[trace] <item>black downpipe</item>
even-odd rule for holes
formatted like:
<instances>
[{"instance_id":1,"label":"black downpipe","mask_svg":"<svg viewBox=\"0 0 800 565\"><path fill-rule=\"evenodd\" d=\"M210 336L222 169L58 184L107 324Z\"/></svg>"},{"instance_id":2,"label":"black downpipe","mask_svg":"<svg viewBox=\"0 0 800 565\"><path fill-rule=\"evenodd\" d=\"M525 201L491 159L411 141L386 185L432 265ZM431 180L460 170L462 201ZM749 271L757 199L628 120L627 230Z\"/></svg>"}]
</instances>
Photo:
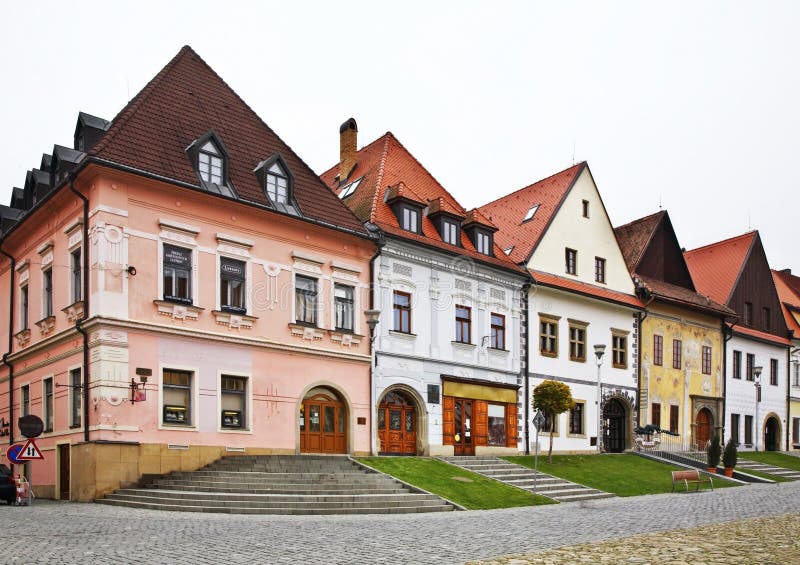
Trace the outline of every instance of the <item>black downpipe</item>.
<instances>
[{"instance_id":1,"label":"black downpipe","mask_svg":"<svg viewBox=\"0 0 800 565\"><path fill-rule=\"evenodd\" d=\"M529 300L531 283L529 282L524 284L522 288L523 296L523 310L525 317L525 333L526 337L524 347L521 342L522 349L521 354L525 366L522 370L522 376L524 380L524 397L523 401L524 409L524 427L525 449L525 455L530 455L530 402L529 379L530 369L529 365L530 329L530 323Z\"/></svg>"},{"instance_id":2,"label":"black downpipe","mask_svg":"<svg viewBox=\"0 0 800 565\"><path fill-rule=\"evenodd\" d=\"M726 420L725 422L726 412L727 366L727 343L733 336L733 327L728 325L723 319L722 323L723 343L723 359L722 368L723 372L722 387L722 425L720 426L721 430L722 441L723 445L725 442Z\"/></svg>"},{"instance_id":3,"label":"black downpipe","mask_svg":"<svg viewBox=\"0 0 800 565\"><path fill-rule=\"evenodd\" d=\"M792 348L791 346L787 348L787 398L786 396L787 416L786 423L784 427L786 431L786 445L785 449L788 453L790 449L790 429L792 428L791 405L791 370L792 366L791 361L791 354ZM794 337L790 332L790 338Z\"/></svg>"},{"instance_id":4,"label":"black downpipe","mask_svg":"<svg viewBox=\"0 0 800 565\"><path fill-rule=\"evenodd\" d=\"M372 416L374 412L377 399L373 397L374 387L374 381L372 357L375 356L375 367L377 367L377 354L373 351L375 334L371 332L370 339L370 377L369 381L370 389L370 451L371 455L376 455L372 450L373 438L375 423ZM376 242L376 250L369 262L369 284L370 288L369 301L369 306L370 310L374 309L375 301L375 291L374 262L377 260L385 243L381 234L379 234Z\"/></svg>"},{"instance_id":5,"label":"black downpipe","mask_svg":"<svg viewBox=\"0 0 800 565\"><path fill-rule=\"evenodd\" d=\"M641 417L641 412L642 408L641 403L642 379L642 351L643 345L642 341L643 329L643 321L647 318L649 313L646 308L643 312L639 312L638 317L638 337L637 360L638 388L639 398L637 398L637 404L636 427L646 425L646 422L642 422ZM649 400L649 381L647 384L648 390L647 389L648 398Z\"/></svg>"},{"instance_id":6,"label":"black downpipe","mask_svg":"<svg viewBox=\"0 0 800 565\"><path fill-rule=\"evenodd\" d=\"M89 442L89 403L90 399L89 392L89 361L88 334L81 324L88 318L89 312L89 239L88 235L89 205L89 200L74 187L74 177L71 173L69 181L69 189L83 201L83 222L82 226L83 250L82 254L83 270L83 316L75 324L75 329L83 336L83 415L84 441Z\"/></svg>"},{"instance_id":7,"label":"black downpipe","mask_svg":"<svg viewBox=\"0 0 800 565\"><path fill-rule=\"evenodd\" d=\"M3 354L3 362L9 369L9 445L13 445L14 441L14 420L13 403L14 367L9 358L12 352L13 346L14 313L15 283L14 279L16 266L16 259L2 249L3 240L0 240L0 252L10 260L9 281L9 308L8 339L7 352Z\"/></svg>"}]
</instances>

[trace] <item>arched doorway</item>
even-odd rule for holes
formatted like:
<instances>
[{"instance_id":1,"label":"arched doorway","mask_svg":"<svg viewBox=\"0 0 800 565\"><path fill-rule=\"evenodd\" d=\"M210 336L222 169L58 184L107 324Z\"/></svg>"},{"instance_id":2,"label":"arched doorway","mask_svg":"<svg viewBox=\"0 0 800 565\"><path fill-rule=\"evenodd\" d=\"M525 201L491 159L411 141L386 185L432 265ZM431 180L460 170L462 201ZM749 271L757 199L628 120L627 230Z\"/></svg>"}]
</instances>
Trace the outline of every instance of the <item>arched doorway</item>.
<instances>
[{"instance_id":1,"label":"arched doorway","mask_svg":"<svg viewBox=\"0 0 800 565\"><path fill-rule=\"evenodd\" d=\"M417 455L417 438L418 420L416 407L412 399L405 392L394 390L385 394L378 407L378 422L379 452L383 454L404 455Z\"/></svg>"},{"instance_id":2,"label":"arched doorway","mask_svg":"<svg viewBox=\"0 0 800 565\"><path fill-rule=\"evenodd\" d=\"M777 419L773 417L769 417L766 422L765 428L764 445L764 449L767 451L779 451L779 439L780 435L779 430L779 425Z\"/></svg>"},{"instance_id":3,"label":"arched doorway","mask_svg":"<svg viewBox=\"0 0 800 565\"><path fill-rule=\"evenodd\" d=\"M299 419L300 453L347 453L347 427L348 417L346 405L335 392L325 387L317 387L310 390L306 395L301 405Z\"/></svg>"},{"instance_id":4,"label":"arched doorway","mask_svg":"<svg viewBox=\"0 0 800 565\"><path fill-rule=\"evenodd\" d=\"M696 418L695 433L695 446L697 450L704 451L711 438L711 433L713 426L713 418L711 412L707 408L703 408L698 411Z\"/></svg>"},{"instance_id":5,"label":"arched doorway","mask_svg":"<svg viewBox=\"0 0 800 565\"><path fill-rule=\"evenodd\" d=\"M614 453L619 453L624 451L626 443L625 414L625 408L622 403L617 399L612 398L606 401L603 412L603 417L605 424L604 451Z\"/></svg>"}]
</instances>

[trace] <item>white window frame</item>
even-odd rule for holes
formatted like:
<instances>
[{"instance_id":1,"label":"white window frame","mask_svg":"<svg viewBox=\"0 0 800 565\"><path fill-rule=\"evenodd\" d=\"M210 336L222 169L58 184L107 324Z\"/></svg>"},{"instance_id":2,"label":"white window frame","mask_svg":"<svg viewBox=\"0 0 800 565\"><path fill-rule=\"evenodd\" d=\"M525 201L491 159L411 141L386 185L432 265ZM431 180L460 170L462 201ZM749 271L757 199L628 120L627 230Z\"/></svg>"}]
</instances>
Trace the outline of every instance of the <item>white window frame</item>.
<instances>
[{"instance_id":1,"label":"white window frame","mask_svg":"<svg viewBox=\"0 0 800 565\"><path fill-rule=\"evenodd\" d=\"M19 285L19 289L20 293L18 331L30 330L30 286L27 279ZM25 301L22 300L23 288L27 294Z\"/></svg>"},{"instance_id":2,"label":"white window frame","mask_svg":"<svg viewBox=\"0 0 800 565\"><path fill-rule=\"evenodd\" d=\"M299 271L295 270L292 274L292 292L291 296L292 314L291 323L294 324L308 325L309 327L325 328L323 312L321 308L322 283L325 279L321 274L302 270ZM297 285L297 276L315 280L317 285L316 293L315 316L316 319L315 324L311 325L306 322L298 322L297 315L296 301Z\"/></svg>"},{"instance_id":3,"label":"white window frame","mask_svg":"<svg viewBox=\"0 0 800 565\"><path fill-rule=\"evenodd\" d=\"M217 371L217 408L216 412L217 430L219 433L232 434L253 434L252 418L253 410L253 381L252 374L243 372L224 370ZM245 426L242 428L226 428L222 427L221 419L222 407L222 380L223 376L242 378L246 380L245 391Z\"/></svg>"},{"instance_id":4,"label":"white window frame","mask_svg":"<svg viewBox=\"0 0 800 565\"><path fill-rule=\"evenodd\" d=\"M73 371L78 370L81 378L80 383L82 385L83 370L82 365L72 365L67 368L68 390L68 401L69 427L72 428L80 427L83 422L83 402L82 389L77 389L73 386L72 379L72 375ZM76 394L79 402L79 422L74 422L73 404Z\"/></svg>"},{"instance_id":5,"label":"white window frame","mask_svg":"<svg viewBox=\"0 0 800 565\"><path fill-rule=\"evenodd\" d=\"M476 249L478 253L485 255L491 255L491 241L492 239L490 235L482 231L478 231L475 233L476 241Z\"/></svg>"},{"instance_id":6,"label":"white window frame","mask_svg":"<svg viewBox=\"0 0 800 565\"><path fill-rule=\"evenodd\" d=\"M158 409L158 430L164 430L190 432L198 432L199 428L199 422L201 416L199 402L199 367L176 364L159 364L158 389L159 402ZM192 374L191 397L191 423L188 425L178 425L164 424L163 418L164 398L163 390L164 382L163 375L166 370L190 372Z\"/></svg>"},{"instance_id":7,"label":"white window frame","mask_svg":"<svg viewBox=\"0 0 800 565\"><path fill-rule=\"evenodd\" d=\"M55 292L55 284L53 276L53 272L52 263L42 267L41 273L41 320L54 316L55 308L55 300L54 296ZM49 294L46 285L46 273L49 273L50 283L50 289ZM49 299L49 313L48 310L48 297Z\"/></svg>"}]
</instances>

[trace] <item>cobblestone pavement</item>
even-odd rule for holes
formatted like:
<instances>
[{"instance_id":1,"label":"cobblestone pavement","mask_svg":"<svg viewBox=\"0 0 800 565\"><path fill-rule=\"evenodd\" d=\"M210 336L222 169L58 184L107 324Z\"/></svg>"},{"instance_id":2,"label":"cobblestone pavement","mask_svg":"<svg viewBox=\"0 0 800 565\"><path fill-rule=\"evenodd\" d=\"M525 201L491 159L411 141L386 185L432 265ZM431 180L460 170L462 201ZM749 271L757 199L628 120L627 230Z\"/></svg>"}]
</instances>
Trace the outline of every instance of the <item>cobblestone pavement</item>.
<instances>
[{"instance_id":1,"label":"cobblestone pavement","mask_svg":"<svg viewBox=\"0 0 800 565\"><path fill-rule=\"evenodd\" d=\"M777 517L756 518L688 529L641 535L599 543L570 546L527 555L515 555L480 562L480 565L509 565L612 564L616 563L637 564L713 565L744 564L795 564L800 562L800 513Z\"/></svg>"},{"instance_id":2,"label":"cobblestone pavement","mask_svg":"<svg viewBox=\"0 0 800 565\"><path fill-rule=\"evenodd\" d=\"M800 481L687 493L681 493L500 510L409 515L313 516L277 516L205 514L152 511L102 505L38 501L31 507L0 507L0 562L7 563L251 563L457 563L516 554L527 554L561 547L617 539L650 532L659 532L756 517L800 514Z\"/></svg>"}]
</instances>

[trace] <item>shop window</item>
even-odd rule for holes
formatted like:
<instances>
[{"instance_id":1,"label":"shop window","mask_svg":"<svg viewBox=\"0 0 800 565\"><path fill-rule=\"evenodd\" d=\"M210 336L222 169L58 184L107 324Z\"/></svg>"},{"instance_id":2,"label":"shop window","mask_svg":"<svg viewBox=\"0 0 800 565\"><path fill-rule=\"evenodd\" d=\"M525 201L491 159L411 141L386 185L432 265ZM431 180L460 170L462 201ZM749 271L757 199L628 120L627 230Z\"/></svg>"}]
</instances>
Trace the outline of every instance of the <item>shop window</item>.
<instances>
[{"instance_id":1,"label":"shop window","mask_svg":"<svg viewBox=\"0 0 800 565\"><path fill-rule=\"evenodd\" d=\"M163 424L167 425L192 426L192 419L193 373L189 371L171 370L165 370L163 374Z\"/></svg>"},{"instance_id":2,"label":"shop window","mask_svg":"<svg viewBox=\"0 0 800 565\"><path fill-rule=\"evenodd\" d=\"M295 315L297 323L309 325L316 325L317 321L317 280L313 278L297 275L295 278Z\"/></svg>"},{"instance_id":3,"label":"shop window","mask_svg":"<svg viewBox=\"0 0 800 565\"><path fill-rule=\"evenodd\" d=\"M682 340L673 339L673 363L672 365L674 369L682 369Z\"/></svg>"},{"instance_id":4,"label":"shop window","mask_svg":"<svg viewBox=\"0 0 800 565\"><path fill-rule=\"evenodd\" d=\"M455 341L460 343L471 344L471 308L466 306L456 305L455 308Z\"/></svg>"},{"instance_id":5,"label":"shop window","mask_svg":"<svg viewBox=\"0 0 800 565\"><path fill-rule=\"evenodd\" d=\"M584 417L585 407L584 403L577 403L577 401L569 412L569 433L572 435L584 435Z\"/></svg>"},{"instance_id":6,"label":"shop window","mask_svg":"<svg viewBox=\"0 0 800 565\"><path fill-rule=\"evenodd\" d=\"M506 409L505 405L499 404L488 404L488 429L489 433L488 444L494 446L506 446Z\"/></svg>"},{"instance_id":7,"label":"shop window","mask_svg":"<svg viewBox=\"0 0 800 565\"><path fill-rule=\"evenodd\" d=\"M239 313L246 313L246 304L245 300L246 292L246 266L245 262L224 257L220 257L220 308L224 311Z\"/></svg>"},{"instance_id":8,"label":"shop window","mask_svg":"<svg viewBox=\"0 0 800 565\"><path fill-rule=\"evenodd\" d=\"M81 368L77 368L69 371L69 388L70 416L70 427L79 427L81 424L81 404L82 406L81 399L83 389L81 379Z\"/></svg>"},{"instance_id":9,"label":"shop window","mask_svg":"<svg viewBox=\"0 0 800 565\"><path fill-rule=\"evenodd\" d=\"M411 294L399 291L394 291L393 297L394 331L405 333L411 333Z\"/></svg>"},{"instance_id":10,"label":"shop window","mask_svg":"<svg viewBox=\"0 0 800 565\"><path fill-rule=\"evenodd\" d=\"M491 313L491 329L490 333L491 347L495 349L505 350L505 316L501 315L502 314Z\"/></svg>"},{"instance_id":11,"label":"shop window","mask_svg":"<svg viewBox=\"0 0 800 565\"><path fill-rule=\"evenodd\" d=\"M227 375L221 375L221 427L224 429L246 429L247 378Z\"/></svg>"},{"instance_id":12,"label":"shop window","mask_svg":"<svg viewBox=\"0 0 800 565\"><path fill-rule=\"evenodd\" d=\"M163 284L164 300L188 304L192 304L192 287L191 283L192 263L192 250L167 244L163 245Z\"/></svg>"},{"instance_id":13,"label":"shop window","mask_svg":"<svg viewBox=\"0 0 800 565\"><path fill-rule=\"evenodd\" d=\"M52 432L54 423L53 404L53 378L51 377L43 380L43 408L42 408L44 428L44 432Z\"/></svg>"},{"instance_id":14,"label":"shop window","mask_svg":"<svg viewBox=\"0 0 800 565\"><path fill-rule=\"evenodd\" d=\"M337 283L334 286L335 316L335 330L354 332L354 287Z\"/></svg>"}]
</instances>

